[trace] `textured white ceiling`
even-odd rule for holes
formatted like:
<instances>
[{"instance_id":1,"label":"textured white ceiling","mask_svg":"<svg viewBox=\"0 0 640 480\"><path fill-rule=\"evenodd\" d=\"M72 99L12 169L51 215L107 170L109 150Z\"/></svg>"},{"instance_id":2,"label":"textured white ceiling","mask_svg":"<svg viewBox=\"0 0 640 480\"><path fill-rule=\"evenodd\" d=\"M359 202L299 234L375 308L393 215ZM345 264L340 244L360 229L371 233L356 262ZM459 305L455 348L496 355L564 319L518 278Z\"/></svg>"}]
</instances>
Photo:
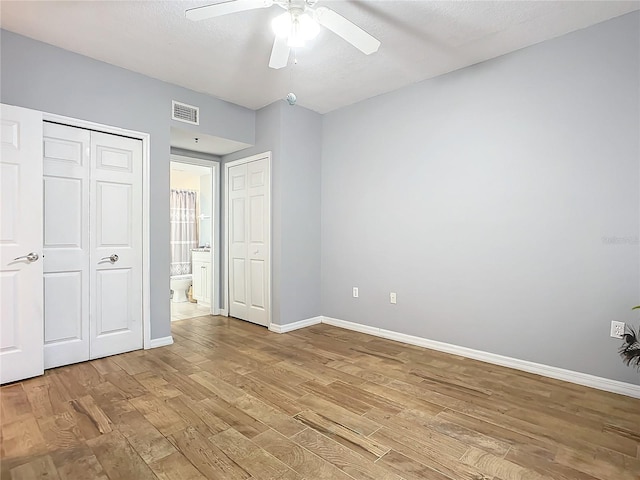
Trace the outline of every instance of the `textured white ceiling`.
<instances>
[{"instance_id":1,"label":"textured white ceiling","mask_svg":"<svg viewBox=\"0 0 640 480\"><path fill-rule=\"evenodd\" d=\"M295 91L299 105L323 113L429 78L470 65L639 9L638 1L369 1L320 0L318 4L330 7L377 37L383 43L377 53L366 56L325 29L309 46L297 51L298 63L277 71L267 67L273 41L270 20L282 12L279 7L238 13L199 22L188 21L183 15L186 8L209 4L217 1L4 1L0 3L0 23L2 28L112 64L254 109L260 108Z\"/></svg>"}]
</instances>

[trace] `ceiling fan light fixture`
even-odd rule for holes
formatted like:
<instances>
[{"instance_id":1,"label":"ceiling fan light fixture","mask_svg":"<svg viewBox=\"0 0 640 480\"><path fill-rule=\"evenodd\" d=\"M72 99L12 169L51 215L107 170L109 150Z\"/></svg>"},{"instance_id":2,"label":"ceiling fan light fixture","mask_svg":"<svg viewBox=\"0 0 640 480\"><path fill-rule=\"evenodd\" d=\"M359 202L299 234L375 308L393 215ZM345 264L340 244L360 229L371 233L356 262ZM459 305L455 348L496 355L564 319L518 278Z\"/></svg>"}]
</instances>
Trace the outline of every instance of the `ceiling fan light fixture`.
<instances>
[{"instance_id":1,"label":"ceiling fan light fixture","mask_svg":"<svg viewBox=\"0 0 640 480\"><path fill-rule=\"evenodd\" d=\"M294 12L288 11L276 17L272 20L272 28L275 34L281 38L287 38L287 46L294 48L299 47L303 47L307 41L313 39L318 35L320 28L319 24L309 14L305 13Z\"/></svg>"},{"instance_id":2,"label":"ceiling fan light fixture","mask_svg":"<svg viewBox=\"0 0 640 480\"><path fill-rule=\"evenodd\" d=\"M300 34L307 40L311 40L317 36L320 30L320 26L312 17L312 16L306 13L302 13L304 14L298 16Z\"/></svg>"},{"instance_id":3,"label":"ceiling fan light fixture","mask_svg":"<svg viewBox=\"0 0 640 480\"><path fill-rule=\"evenodd\" d=\"M283 38L287 38L291 31L291 15L288 11L272 19L272 28L274 32L278 37Z\"/></svg>"}]
</instances>

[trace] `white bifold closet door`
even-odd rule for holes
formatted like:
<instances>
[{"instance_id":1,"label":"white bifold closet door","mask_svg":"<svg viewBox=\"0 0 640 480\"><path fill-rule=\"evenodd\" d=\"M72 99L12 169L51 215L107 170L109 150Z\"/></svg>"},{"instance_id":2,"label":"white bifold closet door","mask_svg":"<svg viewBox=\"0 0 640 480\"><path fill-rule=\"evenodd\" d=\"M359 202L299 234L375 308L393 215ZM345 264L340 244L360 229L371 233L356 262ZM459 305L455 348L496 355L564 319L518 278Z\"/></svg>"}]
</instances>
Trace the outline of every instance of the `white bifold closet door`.
<instances>
[{"instance_id":1,"label":"white bifold closet door","mask_svg":"<svg viewBox=\"0 0 640 480\"><path fill-rule=\"evenodd\" d=\"M142 348L142 146L139 140L45 122L43 147L44 225L44 357L45 369Z\"/></svg>"},{"instance_id":2,"label":"white bifold closet door","mask_svg":"<svg viewBox=\"0 0 640 480\"><path fill-rule=\"evenodd\" d=\"M264 158L235 166L229 167L227 185L229 257L229 315L241 319L265 326L269 325L270 237L270 219L269 160Z\"/></svg>"}]
</instances>

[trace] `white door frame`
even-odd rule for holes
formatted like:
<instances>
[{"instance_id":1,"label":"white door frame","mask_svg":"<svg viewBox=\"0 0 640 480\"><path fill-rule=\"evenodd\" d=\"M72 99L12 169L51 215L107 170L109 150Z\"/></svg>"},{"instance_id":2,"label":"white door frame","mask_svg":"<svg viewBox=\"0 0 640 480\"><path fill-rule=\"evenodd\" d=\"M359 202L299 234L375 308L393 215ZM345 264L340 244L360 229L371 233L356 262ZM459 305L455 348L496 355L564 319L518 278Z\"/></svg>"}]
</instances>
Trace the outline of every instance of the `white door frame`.
<instances>
[{"instance_id":1,"label":"white door frame","mask_svg":"<svg viewBox=\"0 0 640 480\"><path fill-rule=\"evenodd\" d=\"M150 158L150 135L145 133L97 123L50 113L43 112L43 120L91 130L134 138L142 141L142 219L143 223L142 256L142 290L143 346L145 350L153 347L150 335L151 331L150 324L150 223L150 176L149 172Z\"/></svg>"},{"instance_id":2,"label":"white door frame","mask_svg":"<svg viewBox=\"0 0 640 480\"><path fill-rule=\"evenodd\" d=\"M225 163L224 176L223 182L224 188L223 202L225 233L224 253L223 276L223 289L224 309L221 304L220 315L229 316L229 271L228 267L229 263L229 214L228 189L229 169L235 166L244 164L261 159L266 159L269 166L269 177L267 186L269 199L269 217L268 228L269 248L267 252L268 268L269 270L267 276L268 281L267 290L267 297L269 300L269 307L267 312L268 322L267 328L271 327L272 315L272 290L271 286L272 280L272 240L271 236L272 212L272 175L271 163L272 151L268 151L252 156Z\"/></svg>"},{"instance_id":3,"label":"white door frame","mask_svg":"<svg viewBox=\"0 0 640 480\"><path fill-rule=\"evenodd\" d=\"M213 315L220 315L220 309L219 293L220 281L220 218L218 207L220 203L220 161L198 158L175 154L170 154L170 160L174 162L184 163L206 167L211 169L212 176L211 183L211 199L212 203L211 207L212 217L212 247L210 253L210 257L213 266L212 273L212 286L210 312Z\"/></svg>"}]
</instances>

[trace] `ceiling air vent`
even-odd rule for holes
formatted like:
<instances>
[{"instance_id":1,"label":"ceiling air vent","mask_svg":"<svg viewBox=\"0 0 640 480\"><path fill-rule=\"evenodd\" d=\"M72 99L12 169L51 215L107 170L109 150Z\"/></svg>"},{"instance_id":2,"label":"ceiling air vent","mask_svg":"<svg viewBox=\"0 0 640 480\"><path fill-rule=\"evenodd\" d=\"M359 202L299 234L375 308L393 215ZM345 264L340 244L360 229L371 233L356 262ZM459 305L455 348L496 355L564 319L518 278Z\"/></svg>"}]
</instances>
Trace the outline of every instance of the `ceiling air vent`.
<instances>
[{"instance_id":1,"label":"ceiling air vent","mask_svg":"<svg viewBox=\"0 0 640 480\"><path fill-rule=\"evenodd\" d=\"M192 124L199 125L199 109L200 108L172 100L172 119L178 121Z\"/></svg>"}]
</instances>

